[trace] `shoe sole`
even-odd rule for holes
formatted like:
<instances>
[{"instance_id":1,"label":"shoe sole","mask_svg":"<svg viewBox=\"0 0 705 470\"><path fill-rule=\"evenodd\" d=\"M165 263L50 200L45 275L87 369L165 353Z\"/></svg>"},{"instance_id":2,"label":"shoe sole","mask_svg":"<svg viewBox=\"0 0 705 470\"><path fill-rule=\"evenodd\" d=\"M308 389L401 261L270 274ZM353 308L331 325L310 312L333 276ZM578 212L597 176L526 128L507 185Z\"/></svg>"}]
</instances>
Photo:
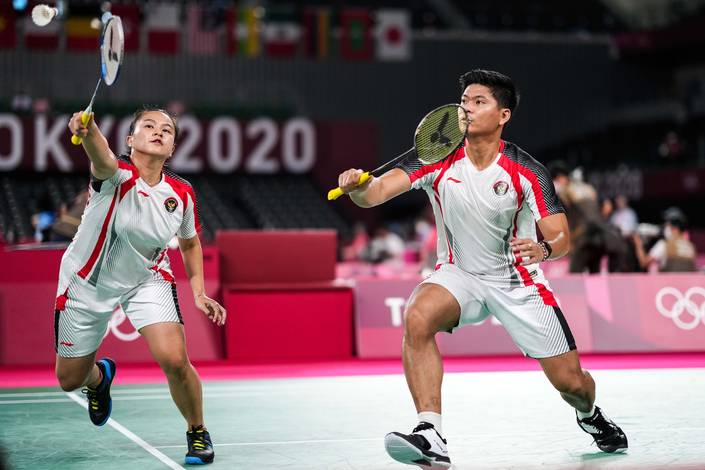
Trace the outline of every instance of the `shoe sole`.
<instances>
[{"instance_id":1,"label":"shoe sole","mask_svg":"<svg viewBox=\"0 0 705 470\"><path fill-rule=\"evenodd\" d=\"M390 432L385 438L385 448L389 456L399 462L410 465L416 465L424 469L446 469L451 468L451 463L434 461L431 457L424 455L422 451L404 439Z\"/></svg>"},{"instance_id":2,"label":"shoe sole","mask_svg":"<svg viewBox=\"0 0 705 470\"><path fill-rule=\"evenodd\" d=\"M185 464L190 465L202 465L209 464L213 462L213 457L209 460L202 460L201 458L192 456L189 456L185 457Z\"/></svg>"},{"instance_id":3,"label":"shoe sole","mask_svg":"<svg viewBox=\"0 0 705 470\"><path fill-rule=\"evenodd\" d=\"M623 446L616 446L618 447L610 446L603 446L597 445L598 448L602 451L608 453L622 453L627 451L628 449L628 444L624 444Z\"/></svg>"},{"instance_id":4,"label":"shoe sole","mask_svg":"<svg viewBox=\"0 0 705 470\"><path fill-rule=\"evenodd\" d=\"M103 363L104 369L108 375L108 381L109 379L108 388L111 387L115 374L117 368L115 362L107 358L103 358L97 362ZM107 414L104 420L99 423L93 423L97 426L103 426L109 419L111 415L112 409L112 398L110 401Z\"/></svg>"}]
</instances>

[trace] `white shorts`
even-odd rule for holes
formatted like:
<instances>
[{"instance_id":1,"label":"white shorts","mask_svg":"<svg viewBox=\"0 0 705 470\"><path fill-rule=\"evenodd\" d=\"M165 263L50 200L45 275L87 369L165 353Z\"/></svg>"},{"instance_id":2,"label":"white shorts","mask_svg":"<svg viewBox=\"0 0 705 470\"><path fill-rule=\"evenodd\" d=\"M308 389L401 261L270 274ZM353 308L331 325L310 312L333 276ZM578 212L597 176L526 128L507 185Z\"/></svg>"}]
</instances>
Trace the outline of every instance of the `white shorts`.
<instances>
[{"instance_id":1,"label":"white shorts","mask_svg":"<svg viewBox=\"0 0 705 470\"><path fill-rule=\"evenodd\" d=\"M459 323L454 329L485 320L489 315L493 315L504 327L517 345L525 355L534 358L552 357L576 349L574 338L556 299L541 272L533 274L531 284L519 287L498 287L483 281L476 276L466 272L454 265L446 263L422 282L440 285L449 291L458 302L461 308Z\"/></svg>"},{"instance_id":2,"label":"white shorts","mask_svg":"<svg viewBox=\"0 0 705 470\"><path fill-rule=\"evenodd\" d=\"M123 294L117 294L97 288L75 274L71 275L67 282L59 284L65 291L57 293L54 328L55 332L55 350L60 357L82 357L91 354L97 350L105 336L110 319L116 307L120 305L128 319L137 331L148 325L164 322L176 322L183 323L179 307L175 284L165 280L161 275L155 273L150 280Z\"/></svg>"}]
</instances>

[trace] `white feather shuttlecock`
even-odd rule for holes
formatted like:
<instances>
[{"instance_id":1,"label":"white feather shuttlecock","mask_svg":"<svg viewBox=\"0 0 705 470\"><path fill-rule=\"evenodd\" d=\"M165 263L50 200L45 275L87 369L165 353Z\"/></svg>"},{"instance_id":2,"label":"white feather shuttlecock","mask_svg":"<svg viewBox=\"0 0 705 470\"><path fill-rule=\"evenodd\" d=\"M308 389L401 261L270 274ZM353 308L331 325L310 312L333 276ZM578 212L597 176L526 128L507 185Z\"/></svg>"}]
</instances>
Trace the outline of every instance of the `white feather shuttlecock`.
<instances>
[{"instance_id":1,"label":"white feather shuttlecock","mask_svg":"<svg viewBox=\"0 0 705 470\"><path fill-rule=\"evenodd\" d=\"M58 13L57 9L44 4L37 4L33 9L31 14L33 22L37 25L41 27L46 26Z\"/></svg>"}]
</instances>

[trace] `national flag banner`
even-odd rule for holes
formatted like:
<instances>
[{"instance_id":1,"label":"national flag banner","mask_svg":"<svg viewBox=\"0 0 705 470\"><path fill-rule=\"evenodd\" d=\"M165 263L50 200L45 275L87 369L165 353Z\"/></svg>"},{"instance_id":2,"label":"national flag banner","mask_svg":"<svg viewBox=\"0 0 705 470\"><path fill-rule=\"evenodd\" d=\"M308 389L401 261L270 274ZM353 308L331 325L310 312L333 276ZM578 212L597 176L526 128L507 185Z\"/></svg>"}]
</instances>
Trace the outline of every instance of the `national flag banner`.
<instances>
[{"instance_id":1,"label":"national flag banner","mask_svg":"<svg viewBox=\"0 0 705 470\"><path fill-rule=\"evenodd\" d=\"M217 7L205 3L201 5L194 3L189 3L186 8L187 34L187 44L188 52L192 54L212 55L218 52L218 48L221 28L221 21Z\"/></svg>"},{"instance_id":2,"label":"national flag banner","mask_svg":"<svg viewBox=\"0 0 705 470\"><path fill-rule=\"evenodd\" d=\"M247 7L242 9L239 18L238 30L237 35L240 45L239 49L242 54L246 56L252 57L260 55L261 51L261 43L262 21L261 23L263 9L260 7Z\"/></svg>"},{"instance_id":3,"label":"national flag banner","mask_svg":"<svg viewBox=\"0 0 705 470\"><path fill-rule=\"evenodd\" d=\"M82 5L77 5L70 8L68 15L64 23L64 28L66 36L66 48L70 51L80 51L95 52L96 48L99 44L99 38L101 33L102 25L100 19L102 12L98 6Z\"/></svg>"},{"instance_id":4,"label":"national flag banner","mask_svg":"<svg viewBox=\"0 0 705 470\"><path fill-rule=\"evenodd\" d=\"M0 48L15 48L17 42L16 38L17 34L16 27L16 19L17 15L9 2L2 2L0 5Z\"/></svg>"},{"instance_id":5,"label":"national flag banner","mask_svg":"<svg viewBox=\"0 0 705 470\"><path fill-rule=\"evenodd\" d=\"M141 42L140 39L140 10L138 4L123 4L113 3L111 7L111 13L116 16L120 17L122 22L124 37L124 46L125 52L139 52Z\"/></svg>"},{"instance_id":6,"label":"national flag banner","mask_svg":"<svg viewBox=\"0 0 705 470\"><path fill-rule=\"evenodd\" d=\"M309 7L304 10L304 50L306 55L313 58L323 59L330 55L331 43L331 13L330 9L322 7Z\"/></svg>"},{"instance_id":7,"label":"national flag banner","mask_svg":"<svg viewBox=\"0 0 705 470\"><path fill-rule=\"evenodd\" d=\"M180 5L176 3L156 2L151 2L146 5L146 26L147 30L148 52L156 54L176 54L180 52L180 24L179 20L180 10Z\"/></svg>"},{"instance_id":8,"label":"national flag banner","mask_svg":"<svg viewBox=\"0 0 705 470\"><path fill-rule=\"evenodd\" d=\"M341 13L341 32L340 53L342 57L351 60L370 60L373 55L372 20L369 10L356 8L354 9L344 9Z\"/></svg>"},{"instance_id":9,"label":"national flag banner","mask_svg":"<svg viewBox=\"0 0 705 470\"><path fill-rule=\"evenodd\" d=\"M395 61L407 61L411 59L412 54L411 31L411 18L408 10L400 9L381 9L376 12L376 56L378 60Z\"/></svg>"},{"instance_id":10,"label":"national flag banner","mask_svg":"<svg viewBox=\"0 0 705 470\"><path fill-rule=\"evenodd\" d=\"M237 54L239 41L237 36L238 30L237 24L238 20L238 11L236 7L231 7L226 10L225 41L227 55L233 55Z\"/></svg>"},{"instance_id":11,"label":"national flag banner","mask_svg":"<svg viewBox=\"0 0 705 470\"><path fill-rule=\"evenodd\" d=\"M261 43L260 36L262 32L262 19L264 12L263 7L248 7L239 9L236 7L232 7L226 11L226 48L229 55L240 54L251 57L258 56L261 51Z\"/></svg>"},{"instance_id":12,"label":"national flag banner","mask_svg":"<svg viewBox=\"0 0 705 470\"><path fill-rule=\"evenodd\" d=\"M31 11L33 7L42 1L29 2L27 6L27 15L25 16L23 24L24 28L24 41L26 49L43 50L56 50L59 45L59 41L62 22L56 18L43 27L35 25L31 18ZM51 2L49 6L54 6Z\"/></svg>"},{"instance_id":13,"label":"national flag banner","mask_svg":"<svg viewBox=\"0 0 705 470\"><path fill-rule=\"evenodd\" d=\"M290 57L295 55L299 46L302 33L301 27L296 16L296 9L292 6L283 6L273 6L266 9L264 28L264 36L265 48L268 56L275 57Z\"/></svg>"}]
</instances>

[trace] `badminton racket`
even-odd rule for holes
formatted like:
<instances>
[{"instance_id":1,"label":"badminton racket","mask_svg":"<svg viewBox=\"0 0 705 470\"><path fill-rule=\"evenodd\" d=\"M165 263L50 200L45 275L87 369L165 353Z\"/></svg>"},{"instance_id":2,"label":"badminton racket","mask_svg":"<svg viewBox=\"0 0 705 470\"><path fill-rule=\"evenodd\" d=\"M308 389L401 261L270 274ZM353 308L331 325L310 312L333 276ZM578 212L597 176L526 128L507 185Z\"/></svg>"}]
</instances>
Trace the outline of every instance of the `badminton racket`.
<instances>
[{"instance_id":1,"label":"badminton racket","mask_svg":"<svg viewBox=\"0 0 705 470\"><path fill-rule=\"evenodd\" d=\"M425 115L419 123L414 134L414 146L398 156L374 170L362 173L357 186L364 184L372 176L378 177L405 159L414 154L419 161L426 165L439 162L455 151L463 143L469 122L466 112L459 104L447 104L434 109ZM334 200L343 195L343 190L339 187L328 191L328 200Z\"/></svg>"},{"instance_id":2,"label":"badminton racket","mask_svg":"<svg viewBox=\"0 0 705 470\"><path fill-rule=\"evenodd\" d=\"M83 125L87 125L91 119L92 109L97 92L102 81L108 86L111 86L118 78L124 54L124 34L120 17L107 14L110 15L105 22L101 36L100 45L100 57L101 61L100 76L90 101L83 113L81 119ZM81 144L82 138L74 134L71 138L71 142L75 145Z\"/></svg>"}]
</instances>

